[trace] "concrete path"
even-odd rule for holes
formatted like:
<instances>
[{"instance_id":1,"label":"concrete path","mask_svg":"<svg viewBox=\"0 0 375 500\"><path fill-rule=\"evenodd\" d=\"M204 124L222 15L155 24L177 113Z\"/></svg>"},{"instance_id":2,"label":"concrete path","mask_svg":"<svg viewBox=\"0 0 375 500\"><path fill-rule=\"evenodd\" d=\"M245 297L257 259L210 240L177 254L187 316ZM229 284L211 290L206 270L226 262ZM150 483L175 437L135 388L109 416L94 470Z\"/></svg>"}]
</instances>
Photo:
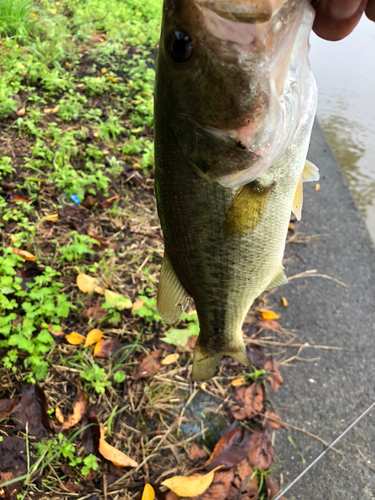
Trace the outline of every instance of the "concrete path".
<instances>
[{"instance_id":1,"label":"concrete path","mask_svg":"<svg viewBox=\"0 0 375 500\"><path fill-rule=\"evenodd\" d=\"M290 366L281 368L285 383L272 399L284 421L312 433L330 443L375 400L375 249L336 161L318 124L315 124L308 158L319 167L321 175L320 190L315 192L315 183L305 184L305 196L302 220L297 225L298 232L308 235L320 235L320 239L313 239L308 244L288 245L286 253L286 275L290 276L312 269L340 280L348 285L348 291L333 281L316 277L297 279L272 293L271 303L275 302L274 310L281 310L281 325L298 334L298 341L318 345L343 347L341 351L305 349L301 356L305 358L319 358L309 363L296 361ZM370 414L336 446L344 455L330 451L285 497L289 500L375 500L375 411ZM274 463L280 469L272 472L275 478L282 472L285 484L298 475L325 447L315 439L297 431L277 430L275 434L275 448L278 459ZM300 456L289 440L289 435L307 463L303 464ZM289 304L286 308L279 307L282 296L286 297Z\"/></svg>"}]
</instances>

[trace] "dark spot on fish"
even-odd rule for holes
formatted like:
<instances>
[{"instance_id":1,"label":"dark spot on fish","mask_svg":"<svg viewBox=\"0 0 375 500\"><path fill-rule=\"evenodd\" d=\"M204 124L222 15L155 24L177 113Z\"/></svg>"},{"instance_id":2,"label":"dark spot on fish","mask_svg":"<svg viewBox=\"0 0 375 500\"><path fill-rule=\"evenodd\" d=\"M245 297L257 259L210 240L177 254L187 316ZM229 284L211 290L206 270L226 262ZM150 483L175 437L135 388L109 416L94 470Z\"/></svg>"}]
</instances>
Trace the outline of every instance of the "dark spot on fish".
<instances>
[{"instance_id":1,"label":"dark spot on fish","mask_svg":"<svg viewBox=\"0 0 375 500\"><path fill-rule=\"evenodd\" d=\"M237 147L241 149L242 150L247 150L248 148L244 145L243 145L241 141L238 141L237 143Z\"/></svg>"},{"instance_id":2,"label":"dark spot on fish","mask_svg":"<svg viewBox=\"0 0 375 500\"><path fill-rule=\"evenodd\" d=\"M222 333L222 329L220 328L215 328L214 331L216 333L220 333L218 334Z\"/></svg>"}]
</instances>

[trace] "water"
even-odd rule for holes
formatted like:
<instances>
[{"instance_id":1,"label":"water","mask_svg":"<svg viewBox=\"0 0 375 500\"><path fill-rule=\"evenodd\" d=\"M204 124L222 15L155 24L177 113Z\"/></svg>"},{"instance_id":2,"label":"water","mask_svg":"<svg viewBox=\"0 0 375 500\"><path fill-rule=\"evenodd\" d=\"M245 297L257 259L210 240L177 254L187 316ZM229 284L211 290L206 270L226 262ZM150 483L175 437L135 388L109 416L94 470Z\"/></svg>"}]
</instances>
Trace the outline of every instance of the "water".
<instances>
[{"instance_id":1,"label":"water","mask_svg":"<svg viewBox=\"0 0 375 500\"><path fill-rule=\"evenodd\" d=\"M338 42L328 42L312 34L310 60L319 90L318 117L326 136L343 172L373 239L375 242L375 24L363 16L358 26L347 38Z\"/></svg>"}]
</instances>

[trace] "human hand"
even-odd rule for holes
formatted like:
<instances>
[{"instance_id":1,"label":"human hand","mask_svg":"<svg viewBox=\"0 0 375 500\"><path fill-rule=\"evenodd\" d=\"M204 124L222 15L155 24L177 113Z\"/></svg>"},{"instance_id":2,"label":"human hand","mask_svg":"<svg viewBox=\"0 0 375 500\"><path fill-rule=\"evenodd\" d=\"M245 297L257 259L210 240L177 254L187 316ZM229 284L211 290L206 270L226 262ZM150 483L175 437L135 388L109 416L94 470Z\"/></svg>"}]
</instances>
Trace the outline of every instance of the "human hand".
<instances>
[{"instance_id":1,"label":"human hand","mask_svg":"<svg viewBox=\"0 0 375 500\"><path fill-rule=\"evenodd\" d=\"M316 16L313 28L314 32L323 39L334 41L339 40L350 34L358 23L364 11L370 20L375 21L375 0L311 0L316 12Z\"/></svg>"}]
</instances>

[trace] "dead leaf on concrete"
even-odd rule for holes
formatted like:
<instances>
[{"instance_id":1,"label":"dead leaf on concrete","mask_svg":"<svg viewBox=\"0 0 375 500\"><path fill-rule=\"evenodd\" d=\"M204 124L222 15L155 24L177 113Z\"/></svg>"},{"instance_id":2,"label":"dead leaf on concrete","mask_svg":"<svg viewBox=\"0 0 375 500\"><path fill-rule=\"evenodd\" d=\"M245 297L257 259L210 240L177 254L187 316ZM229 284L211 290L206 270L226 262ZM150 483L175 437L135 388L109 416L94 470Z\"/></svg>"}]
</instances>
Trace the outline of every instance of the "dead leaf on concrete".
<instances>
[{"instance_id":1,"label":"dead leaf on concrete","mask_svg":"<svg viewBox=\"0 0 375 500\"><path fill-rule=\"evenodd\" d=\"M274 320L279 318L280 316L273 311L264 309L260 309L258 310L261 315L262 319L267 320Z\"/></svg>"},{"instance_id":2,"label":"dead leaf on concrete","mask_svg":"<svg viewBox=\"0 0 375 500\"><path fill-rule=\"evenodd\" d=\"M258 466L262 470L267 470L270 466L272 462L274 455L274 450L271 443L269 431L267 429L260 432L255 432L251 437L250 450L248 455L248 459L251 466Z\"/></svg>"},{"instance_id":3,"label":"dead leaf on concrete","mask_svg":"<svg viewBox=\"0 0 375 500\"><path fill-rule=\"evenodd\" d=\"M267 379L270 383L272 389L276 392L280 386L283 382L283 379L281 375L279 370L279 366L277 362L273 357L269 358L269 359L264 366L265 370L266 370L272 373L267 378Z\"/></svg>"},{"instance_id":4,"label":"dead leaf on concrete","mask_svg":"<svg viewBox=\"0 0 375 500\"><path fill-rule=\"evenodd\" d=\"M196 444L195 442L190 450L189 456L189 460L194 463L196 463L200 461L201 460L206 460L208 456L207 452Z\"/></svg>"},{"instance_id":5,"label":"dead leaf on concrete","mask_svg":"<svg viewBox=\"0 0 375 500\"><path fill-rule=\"evenodd\" d=\"M271 412L265 412L264 421L264 427L276 429L284 426L283 422L282 422L280 417L276 414Z\"/></svg>"},{"instance_id":6,"label":"dead leaf on concrete","mask_svg":"<svg viewBox=\"0 0 375 500\"><path fill-rule=\"evenodd\" d=\"M226 500L235 500L239 499L248 500L258 500L259 497L258 492L259 485L258 484L258 480L256 475L249 481L254 471L247 460L243 460L239 463L238 463L234 469L234 477L231 483L231 487L228 493Z\"/></svg>"},{"instance_id":7,"label":"dead leaf on concrete","mask_svg":"<svg viewBox=\"0 0 375 500\"><path fill-rule=\"evenodd\" d=\"M263 410L263 399L264 399L262 386L258 383L254 383L247 387L242 386L237 388L234 397L237 403L231 406L230 409L235 419L240 420L247 418L252 418Z\"/></svg>"},{"instance_id":8,"label":"dead leaf on concrete","mask_svg":"<svg viewBox=\"0 0 375 500\"><path fill-rule=\"evenodd\" d=\"M246 458L249 452L250 448L251 433L247 429L238 427L223 436L216 445L211 456L207 462L203 465L202 469L210 471L221 465L227 468L231 468Z\"/></svg>"},{"instance_id":9,"label":"dead leaf on concrete","mask_svg":"<svg viewBox=\"0 0 375 500\"><path fill-rule=\"evenodd\" d=\"M21 397L19 404L16 407L13 412L13 417L16 421L16 426L17 430L25 430L27 423L28 425L28 433L40 439L45 436L46 431L50 429L49 418L47 412L47 405L45 393L38 385L32 385Z\"/></svg>"},{"instance_id":10,"label":"dead leaf on concrete","mask_svg":"<svg viewBox=\"0 0 375 500\"><path fill-rule=\"evenodd\" d=\"M260 349L252 348L247 348L246 353L249 363L258 368L260 368L264 367L265 363L267 362L267 358L264 354Z\"/></svg>"},{"instance_id":11,"label":"dead leaf on concrete","mask_svg":"<svg viewBox=\"0 0 375 500\"><path fill-rule=\"evenodd\" d=\"M160 356L160 350L155 350L148 354L146 354L140 359L140 363L135 367L133 374L134 378L137 380L141 378L146 378L157 373L161 367Z\"/></svg>"},{"instance_id":12,"label":"dead leaf on concrete","mask_svg":"<svg viewBox=\"0 0 375 500\"><path fill-rule=\"evenodd\" d=\"M63 424L60 431L64 431L69 429L78 423L82 418L86 411L88 399L85 393L79 390L75 400L72 407L72 411Z\"/></svg>"},{"instance_id":13,"label":"dead leaf on concrete","mask_svg":"<svg viewBox=\"0 0 375 500\"><path fill-rule=\"evenodd\" d=\"M272 500L279 492L279 489L276 483L273 478L266 474L265 479L267 490L268 498ZM285 500L285 497L281 497L281 499L279 500Z\"/></svg>"},{"instance_id":14,"label":"dead leaf on concrete","mask_svg":"<svg viewBox=\"0 0 375 500\"><path fill-rule=\"evenodd\" d=\"M262 318L261 323L262 327L265 329L273 331L276 330L281 329L282 327L279 323L273 320L263 320Z\"/></svg>"}]
</instances>

